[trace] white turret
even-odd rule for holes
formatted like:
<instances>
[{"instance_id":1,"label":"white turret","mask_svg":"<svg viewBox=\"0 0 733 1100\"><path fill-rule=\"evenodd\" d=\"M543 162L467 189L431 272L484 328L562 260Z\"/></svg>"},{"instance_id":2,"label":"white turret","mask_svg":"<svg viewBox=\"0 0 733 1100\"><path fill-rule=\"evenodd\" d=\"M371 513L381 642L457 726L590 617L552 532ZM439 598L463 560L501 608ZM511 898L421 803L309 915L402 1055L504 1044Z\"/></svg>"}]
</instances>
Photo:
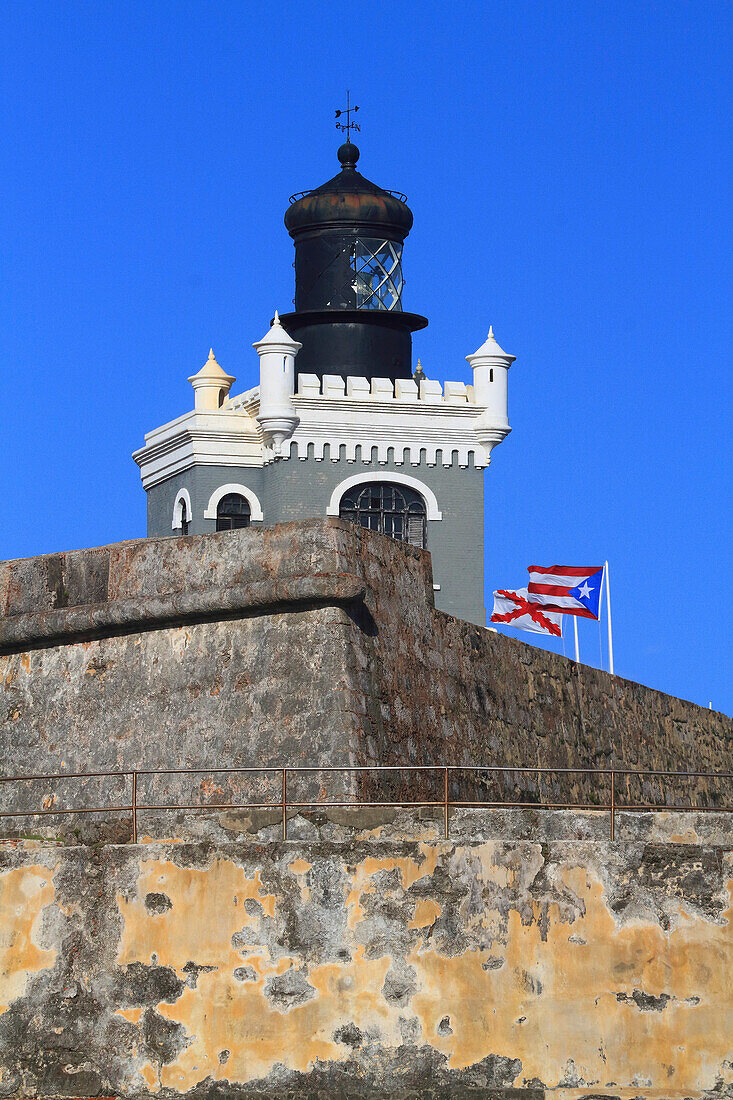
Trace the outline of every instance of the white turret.
<instances>
[{"instance_id":1,"label":"white turret","mask_svg":"<svg viewBox=\"0 0 733 1100\"><path fill-rule=\"evenodd\" d=\"M195 411L210 411L219 410L227 396L235 378L226 374L216 360L212 347L207 361L198 373L188 378L195 391Z\"/></svg>"},{"instance_id":2,"label":"white turret","mask_svg":"<svg viewBox=\"0 0 733 1100\"><path fill-rule=\"evenodd\" d=\"M517 357L507 354L498 344L490 327L487 339L475 353L465 357L472 368L474 377L474 399L477 406L484 406L485 410L475 424L475 429L480 441L489 453L494 445L501 442L511 430L508 420L508 369Z\"/></svg>"},{"instance_id":3,"label":"white turret","mask_svg":"<svg viewBox=\"0 0 733 1100\"><path fill-rule=\"evenodd\" d=\"M295 383L295 358L302 345L291 338L281 326L277 310L271 327L263 339L253 345L260 358L260 376L259 413L257 419L262 428L265 446L276 457L280 455L283 442L294 433L299 421L293 402Z\"/></svg>"}]
</instances>

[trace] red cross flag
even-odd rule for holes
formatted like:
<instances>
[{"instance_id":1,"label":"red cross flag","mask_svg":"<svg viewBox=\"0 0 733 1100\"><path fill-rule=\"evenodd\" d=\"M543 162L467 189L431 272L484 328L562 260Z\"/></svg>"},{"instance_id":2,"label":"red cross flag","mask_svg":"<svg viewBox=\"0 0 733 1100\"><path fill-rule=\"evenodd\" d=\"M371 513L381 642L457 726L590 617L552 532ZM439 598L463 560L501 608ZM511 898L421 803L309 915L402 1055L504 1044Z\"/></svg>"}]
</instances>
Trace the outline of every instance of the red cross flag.
<instances>
[{"instance_id":1,"label":"red cross flag","mask_svg":"<svg viewBox=\"0 0 733 1100\"><path fill-rule=\"evenodd\" d=\"M494 592L494 604L491 622L507 624L522 630L559 637L562 637L562 615L555 612L549 612L537 604L529 602L527 587L515 591L499 590Z\"/></svg>"}]
</instances>

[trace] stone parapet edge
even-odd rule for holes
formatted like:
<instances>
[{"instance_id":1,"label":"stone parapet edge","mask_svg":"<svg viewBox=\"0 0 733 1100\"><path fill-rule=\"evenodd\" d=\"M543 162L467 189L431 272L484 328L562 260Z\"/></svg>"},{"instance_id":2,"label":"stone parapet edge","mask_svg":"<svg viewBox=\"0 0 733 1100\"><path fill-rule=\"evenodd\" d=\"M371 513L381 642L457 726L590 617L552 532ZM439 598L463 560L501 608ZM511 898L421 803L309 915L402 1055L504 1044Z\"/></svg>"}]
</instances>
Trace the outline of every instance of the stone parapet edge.
<instances>
[{"instance_id":1,"label":"stone parapet edge","mask_svg":"<svg viewBox=\"0 0 733 1100\"><path fill-rule=\"evenodd\" d=\"M215 621L253 614L262 614L280 609L287 611L312 606L342 605L363 602L368 588L360 578L348 573L322 573L274 580L117 600L42 612L23 613L0 621L0 654L136 631L158 629L198 621Z\"/></svg>"}]
</instances>

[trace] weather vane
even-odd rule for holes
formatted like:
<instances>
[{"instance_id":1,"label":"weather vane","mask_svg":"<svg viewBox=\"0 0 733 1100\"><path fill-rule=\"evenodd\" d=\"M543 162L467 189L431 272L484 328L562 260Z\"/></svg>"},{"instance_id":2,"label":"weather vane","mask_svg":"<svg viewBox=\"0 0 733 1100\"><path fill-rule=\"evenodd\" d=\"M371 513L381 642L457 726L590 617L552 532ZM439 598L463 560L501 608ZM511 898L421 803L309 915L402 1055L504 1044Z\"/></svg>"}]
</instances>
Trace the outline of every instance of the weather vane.
<instances>
[{"instance_id":1,"label":"weather vane","mask_svg":"<svg viewBox=\"0 0 733 1100\"><path fill-rule=\"evenodd\" d=\"M350 142L350 130L354 130L360 133L360 126L355 122L351 120L351 113L359 110L359 106L352 106L350 103L350 93L347 89L347 107L342 110L337 109L335 112L336 124L337 129L346 133L346 141ZM338 121L345 113L347 120L346 125Z\"/></svg>"}]
</instances>

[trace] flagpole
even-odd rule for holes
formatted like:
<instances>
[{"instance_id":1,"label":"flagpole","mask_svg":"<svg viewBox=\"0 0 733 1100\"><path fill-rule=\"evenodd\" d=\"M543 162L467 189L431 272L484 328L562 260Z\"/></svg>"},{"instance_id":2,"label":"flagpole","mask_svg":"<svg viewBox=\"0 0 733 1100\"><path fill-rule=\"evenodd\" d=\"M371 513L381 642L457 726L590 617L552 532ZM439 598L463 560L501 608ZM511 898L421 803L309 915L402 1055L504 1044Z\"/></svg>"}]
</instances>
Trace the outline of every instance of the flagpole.
<instances>
[{"instance_id":1,"label":"flagpole","mask_svg":"<svg viewBox=\"0 0 733 1100\"><path fill-rule=\"evenodd\" d=\"M576 663L579 663L579 650L578 637L577 616L573 614L574 635L575 655L575 659Z\"/></svg>"},{"instance_id":2,"label":"flagpole","mask_svg":"<svg viewBox=\"0 0 733 1100\"><path fill-rule=\"evenodd\" d=\"M610 674L614 674L611 611L609 575L609 570L608 561L605 561L605 571L604 569L606 588L607 616L608 646L609 652L609 670Z\"/></svg>"}]
</instances>

